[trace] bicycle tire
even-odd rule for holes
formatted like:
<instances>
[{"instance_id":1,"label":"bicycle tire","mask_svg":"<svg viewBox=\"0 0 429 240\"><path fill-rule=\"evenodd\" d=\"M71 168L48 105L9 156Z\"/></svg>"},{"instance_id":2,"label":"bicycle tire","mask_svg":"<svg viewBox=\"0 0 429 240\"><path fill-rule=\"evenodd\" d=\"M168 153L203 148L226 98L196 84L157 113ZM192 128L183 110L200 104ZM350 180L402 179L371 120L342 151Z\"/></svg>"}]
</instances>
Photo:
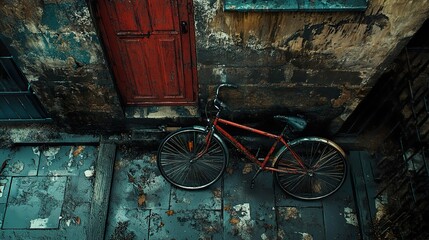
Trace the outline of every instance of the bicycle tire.
<instances>
[{"instance_id":1,"label":"bicycle tire","mask_svg":"<svg viewBox=\"0 0 429 240\"><path fill-rule=\"evenodd\" d=\"M199 158L195 159L198 153L201 153L206 146L205 139L207 132L201 127L194 127L192 128L183 128L168 135L162 142L158 150L157 161L158 168L162 176L173 185L180 188L191 190L201 189L209 186L217 181L222 175L227 165L229 156L227 148L225 144L217 134L213 134L211 142L207 152Z\"/></svg>"},{"instance_id":2,"label":"bicycle tire","mask_svg":"<svg viewBox=\"0 0 429 240\"><path fill-rule=\"evenodd\" d=\"M338 145L331 141L323 138L315 137L307 137L294 140L289 143L290 149L300 157L305 166L303 168L293 156L290 150L285 146L280 150L273 163L273 167L280 170L288 170L284 172L275 172L277 181L281 188L288 194L296 198L304 200L316 200L329 196L338 190L341 186L346 178L347 166L344 151Z\"/></svg>"}]
</instances>

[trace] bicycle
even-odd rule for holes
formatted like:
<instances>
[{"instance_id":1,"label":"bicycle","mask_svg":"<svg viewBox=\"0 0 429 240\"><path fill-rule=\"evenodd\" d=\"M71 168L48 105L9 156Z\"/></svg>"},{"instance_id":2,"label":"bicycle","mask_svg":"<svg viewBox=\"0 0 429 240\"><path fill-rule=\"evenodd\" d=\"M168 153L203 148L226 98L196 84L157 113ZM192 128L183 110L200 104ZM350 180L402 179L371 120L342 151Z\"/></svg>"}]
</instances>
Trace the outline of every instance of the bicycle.
<instances>
[{"instance_id":1,"label":"bicycle","mask_svg":"<svg viewBox=\"0 0 429 240\"><path fill-rule=\"evenodd\" d=\"M251 181L251 188L255 183L255 179L261 171L270 171L274 173L280 187L288 194L296 198L304 200L312 200L324 198L339 190L345 179L347 166L344 151L334 142L324 138L316 137L303 137L292 140L287 133L303 131L307 123L302 117L274 115L274 118L285 123L285 127L279 135L273 134L224 119L220 115L223 110L227 109L227 105L219 99L219 92L223 87L238 88L232 84L220 84L217 88L213 102L217 112L213 119L207 118L208 123L206 127L196 126L182 128L166 136L159 146L157 158L157 165L163 177L173 185L180 188L193 190L205 188L216 182L222 175L226 169L229 158L228 149L221 136L229 141L252 162L259 167ZM264 137L274 139L274 142L263 160L258 158L257 154L252 154L250 150L224 129L223 125L229 126L258 134ZM271 165L268 164L271 159Z\"/></svg>"}]
</instances>

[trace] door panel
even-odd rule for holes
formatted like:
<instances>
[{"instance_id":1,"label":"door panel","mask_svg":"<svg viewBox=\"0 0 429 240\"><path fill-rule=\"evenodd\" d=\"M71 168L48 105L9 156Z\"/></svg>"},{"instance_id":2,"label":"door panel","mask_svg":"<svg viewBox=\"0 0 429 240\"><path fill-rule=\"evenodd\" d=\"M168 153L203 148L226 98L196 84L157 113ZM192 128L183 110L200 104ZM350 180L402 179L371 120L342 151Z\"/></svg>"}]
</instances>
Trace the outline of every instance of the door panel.
<instances>
[{"instance_id":1,"label":"door panel","mask_svg":"<svg viewBox=\"0 0 429 240\"><path fill-rule=\"evenodd\" d=\"M122 63L130 63L125 69L126 75L126 79L129 79L128 83L127 92L127 96L140 96L140 98L152 98L156 97L156 92L154 88L149 80L151 75L149 71L151 68L150 63L147 61L148 57L146 56L149 52L150 48L140 39L121 39L121 51Z\"/></svg>"},{"instance_id":2,"label":"door panel","mask_svg":"<svg viewBox=\"0 0 429 240\"><path fill-rule=\"evenodd\" d=\"M150 17L153 31L173 31L177 30L178 22L178 12L177 7L173 3L177 3L177 1L165 0L148 0L149 9L151 10L149 13Z\"/></svg>"},{"instance_id":3,"label":"door panel","mask_svg":"<svg viewBox=\"0 0 429 240\"><path fill-rule=\"evenodd\" d=\"M183 77L181 69L177 64L178 61L174 60L179 58L175 54L179 51L176 51L177 45L177 41L173 38L165 39L159 39L157 48L158 52L158 56L160 56L159 63L163 63L160 69L162 71L160 75L162 76L163 84L162 83L164 96L168 98L172 98L183 97L182 91L180 91L184 86Z\"/></svg>"},{"instance_id":4,"label":"door panel","mask_svg":"<svg viewBox=\"0 0 429 240\"><path fill-rule=\"evenodd\" d=\"M192 14L188 12L191 7L191 0L99 0L97 7L100 27L110 60L111 65L122 96L126 104L133 105L171 105L196 103L196 72L195 63L194 34ZM181 32L180 22L187 22L187 31Z\"/></svg>"}]
</instances>

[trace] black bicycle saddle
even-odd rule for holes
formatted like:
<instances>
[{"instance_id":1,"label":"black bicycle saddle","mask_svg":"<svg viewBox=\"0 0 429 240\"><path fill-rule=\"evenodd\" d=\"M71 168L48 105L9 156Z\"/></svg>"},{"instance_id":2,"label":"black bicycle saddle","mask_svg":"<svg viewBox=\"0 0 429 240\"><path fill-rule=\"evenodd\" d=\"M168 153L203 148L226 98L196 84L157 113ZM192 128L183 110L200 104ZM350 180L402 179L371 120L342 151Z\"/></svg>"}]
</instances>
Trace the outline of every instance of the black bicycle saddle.
<instances>
[{"instance_id":1,"label":"black bicycle saddle","mask_svg":"<svg viewBox=\"0 0 429 240\"><path fill-rule=\"evenodd\" d=\"M274 115L274 119L278 120L287 124L291 127L293 131L303 131L307 125L307 123L305 119L299 117L289 116L276 115L275 117Z\"/></svg>"}]
</instances>

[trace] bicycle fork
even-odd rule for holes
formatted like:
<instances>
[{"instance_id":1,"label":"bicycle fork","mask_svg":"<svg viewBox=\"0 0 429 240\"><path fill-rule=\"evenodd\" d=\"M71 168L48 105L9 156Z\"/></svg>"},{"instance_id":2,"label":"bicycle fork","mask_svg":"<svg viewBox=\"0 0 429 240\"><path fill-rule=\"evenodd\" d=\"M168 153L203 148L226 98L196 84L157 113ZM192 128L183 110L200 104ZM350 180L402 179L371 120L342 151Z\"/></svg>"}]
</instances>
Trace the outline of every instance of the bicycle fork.
<instances>
[{"instance_id":1,"label":"bicycle fork","mask_svg":"<svg viewBox=\"0 0 429 240\"><path fill-rule=\"evenodd\" d=\"M207 130L207 135L204 140L205 141L205 145L204 149L196 154L195 158L192 159L192 161L197 160L202 157L202 156L208 152L209 147L211 143L212 138L214 131L214 126L212 126L210 130Z\"/></svg>"}]
</instances>

